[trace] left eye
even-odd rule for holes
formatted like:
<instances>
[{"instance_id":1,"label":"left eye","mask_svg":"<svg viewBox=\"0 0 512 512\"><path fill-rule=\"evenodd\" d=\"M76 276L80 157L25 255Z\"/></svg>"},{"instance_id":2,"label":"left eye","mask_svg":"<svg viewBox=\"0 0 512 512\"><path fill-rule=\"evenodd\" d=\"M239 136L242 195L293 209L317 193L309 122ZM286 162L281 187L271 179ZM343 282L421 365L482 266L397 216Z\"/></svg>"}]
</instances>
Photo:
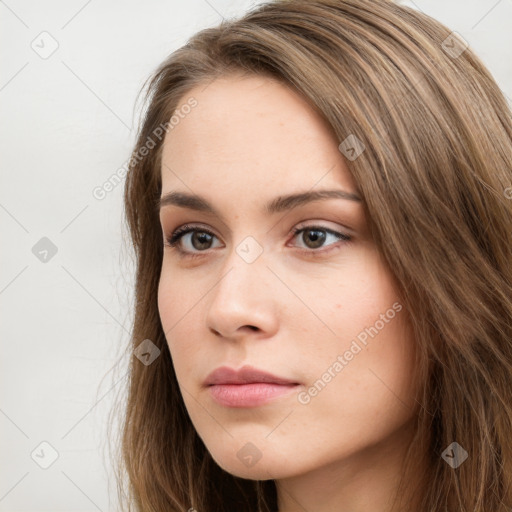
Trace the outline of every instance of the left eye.
<instances>
[{"instance_id":1,"label":"left eye","mask_svg":"<svg viewBox=\"0 0 512 512\"><path fill-rule=\"evenodd\" d=\"M296 236L302 233L301 240L305 242L307 247L311 249L317 248L323 244L329 235L335 239L334 241L339 240L349 241L351 237L346 234L322 227L318 226L311 226L307 227L294 229L294 235ZM311 246L307 244L311 242ZM308 236L304 236L308 233Z\"/></svg>"},{"instance_id":2,"label":"left eye","mask_svg":"<svg viewBox=\"0 0 512 512\"><path fill-rule=\"evenodd\" d=\"M192 256L199 255L189 248L184 250L180 245L182 240L191 235L188 241L192 244L192 248L199 252L203 252L208 249L212 248L210 244L216 235L207 229L185 225L172 232L174 233L166 240L168 246L175 247L183 254ZM351 236L320 226L309 226L307 227L297 228L293 229L294 238L301 234L303 235L301 239L306 245L304 246L309 249L316 249L324 245L329 236L336 242L340 240L346 242L351 240ZM320 252L311 250L305 252ZM327 245L333 245L332 243Z\"/></svg>"}]
</instances>

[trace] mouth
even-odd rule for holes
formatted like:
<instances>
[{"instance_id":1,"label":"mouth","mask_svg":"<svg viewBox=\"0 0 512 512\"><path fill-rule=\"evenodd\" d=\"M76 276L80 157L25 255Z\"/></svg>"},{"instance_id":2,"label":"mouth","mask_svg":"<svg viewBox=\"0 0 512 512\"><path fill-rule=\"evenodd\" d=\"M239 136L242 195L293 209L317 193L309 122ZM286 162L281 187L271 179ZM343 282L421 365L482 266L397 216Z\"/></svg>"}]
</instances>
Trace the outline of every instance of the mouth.
<instances>
[{"instance_id":1,"label":"mouth","mask_svg":"<svg viewBox=\"0 0 512 512\"><path fill-rule=\"evenodd\" d=\"M294 391L300 384L293 380L277 376L247 365L237 370L225 366L218 368L211 373L203 383L212 398L221 405L229 407L254 407L267 403Z\"/></svg>"},{"instance_id":2,"label":"mouth","mask_svg":"<svg viewBox=\"0 0 512 512\"><path fill-rule=\"evenodd\" d=\"M242 384L215 384L208 387L210 395L215 401L221 405L229 407L254 407L263 405L285 395L289 394L297 388L300 384L282 384L259 382Z\"/></svg>"}]
</instances>

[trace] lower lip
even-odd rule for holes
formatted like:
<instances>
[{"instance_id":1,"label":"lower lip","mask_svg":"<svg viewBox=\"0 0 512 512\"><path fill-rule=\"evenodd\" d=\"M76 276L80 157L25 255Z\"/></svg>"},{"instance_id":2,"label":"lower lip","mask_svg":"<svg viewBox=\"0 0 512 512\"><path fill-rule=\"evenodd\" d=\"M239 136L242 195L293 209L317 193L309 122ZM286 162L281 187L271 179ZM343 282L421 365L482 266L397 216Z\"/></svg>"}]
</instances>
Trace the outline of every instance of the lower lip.
<instances>
[{"instance_id":1,"label":"lower lip","mask_svg":"<svg viewBox=\"0 0 512 512\"><path fill-rule=\"evenodd\" d=\"M284 385L267 383L252 383L248 384L222 384L209 386L209 391L214 400L222 405L230 407L253 407L265 404L274 399L285 394L289 393L297 387L297 384Z\"/></svg>"}]
</instances>

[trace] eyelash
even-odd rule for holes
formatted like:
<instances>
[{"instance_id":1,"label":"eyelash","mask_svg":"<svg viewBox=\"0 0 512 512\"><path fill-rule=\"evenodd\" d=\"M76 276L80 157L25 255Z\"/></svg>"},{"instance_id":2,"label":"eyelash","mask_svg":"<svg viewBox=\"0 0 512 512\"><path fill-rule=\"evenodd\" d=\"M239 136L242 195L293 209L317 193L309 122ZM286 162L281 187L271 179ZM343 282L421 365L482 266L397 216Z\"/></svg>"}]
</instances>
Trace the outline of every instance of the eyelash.
<instances>
[{"instance_id":1,"label":"eyelash","mask_svg":"<svg viewBox=\"0 0 512 512\"><path fill-rule=\"evenodd\" d=\"M193 259L193 258L202 257L208 250L191 253L180 248L179 243L182 237L187 234L193 232L207 233L212 236L217 237L214 233L206 228L194 227L186 224L176 229L165 241L165 245L177 250L181 257ZM314 231L312 230L324 231L338 237L342 243L347 244L352 241L352 237L343 233L324 227L315 225L311 225L298 228L293 228L292 233L294 238L299 234L305 231ZM300 249L298 251L307 255L316 257L321 256L335 248L335 244L329 244L330 249L325 250L307 249Z\"/></svg>"}]
</instances>

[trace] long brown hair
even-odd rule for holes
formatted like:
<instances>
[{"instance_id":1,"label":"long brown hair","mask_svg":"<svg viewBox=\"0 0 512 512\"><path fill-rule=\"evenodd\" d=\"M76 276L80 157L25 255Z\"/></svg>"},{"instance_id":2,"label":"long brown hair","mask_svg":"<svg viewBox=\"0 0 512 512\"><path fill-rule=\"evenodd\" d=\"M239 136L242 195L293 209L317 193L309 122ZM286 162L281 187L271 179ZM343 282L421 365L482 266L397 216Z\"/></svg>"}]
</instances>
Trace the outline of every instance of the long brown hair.
<instances>
[{"instance_id":1,"label":"long brown hair","mask_svg":"<svg viewBox=\"0 0 512 512\"><path fill-rule=\"evenodd\" d=\"M277 511L275 482L242 480L222 470L213 460L190 421L179 390L157 306L157 292L163 253L161 228L155 204L161 193L162 126L168 131L184 112L177 107L194 101L189 94L193 87L230 74L251 73L276 78L304 96L331 128L342 148L345 140L356 141L362 154L343 153L363 199L373 238L395 277L403 305L409 313L418 350L416 372L423 383L416 432L404 468L415 464L417 454L427 452L419 510L423 512L466 511L504 512L512 503L512 116L508 104L490 73L465 43L439 22L422 13L385 0L292 0L261 3L242 17L199 32L164 61L147 82L146 107L125 184L125 213L136 258L135 309L130 352L147 338L162 352L150 366L131 356L121 436L122 473L130 510L164 512L194 510L200 512ZM443 455L455 441L468 453L468 458L456 468Z\"/></svg>"}]
</instances>

